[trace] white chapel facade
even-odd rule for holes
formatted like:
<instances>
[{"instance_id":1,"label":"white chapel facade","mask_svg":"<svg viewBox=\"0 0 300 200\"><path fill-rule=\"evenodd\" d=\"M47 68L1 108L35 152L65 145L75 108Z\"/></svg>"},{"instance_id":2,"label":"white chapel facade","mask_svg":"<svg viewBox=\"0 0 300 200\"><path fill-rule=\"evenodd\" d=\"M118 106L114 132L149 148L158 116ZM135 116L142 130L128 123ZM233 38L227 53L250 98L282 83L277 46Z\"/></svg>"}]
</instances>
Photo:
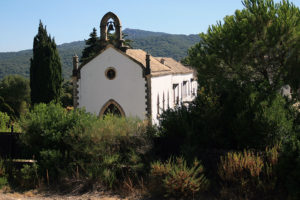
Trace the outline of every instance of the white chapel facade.
<instances>
[{"instance_id":1,"label":"white chapel facade","mask_svg":"<svg viewBox=\"0 0 300 200\"><path fill-rule=\"evenodd\" d=\"M130 49L124 45L122 37L121 24L117 16L113 12L109 12L102 18L100 26L101 31L100 42L103 50L87 62L78 66L78 58L76 55L73 59L73 98L74 107L84 108L89 112L102 116L109 112L113 112L119 115L129 117L137 117L143 120L148 118L152 120L152 124L158 124L158 119L161 113L169 108L173 108L182 104L190 102L195 98L197 89L197 81L195 80L194 71L171 58L163 57L154 57L142 50L138 49ZM107 35L108 33L108 26L114 24L117 41L113 45L109 43Z\"/></svg>"}]
</instances>

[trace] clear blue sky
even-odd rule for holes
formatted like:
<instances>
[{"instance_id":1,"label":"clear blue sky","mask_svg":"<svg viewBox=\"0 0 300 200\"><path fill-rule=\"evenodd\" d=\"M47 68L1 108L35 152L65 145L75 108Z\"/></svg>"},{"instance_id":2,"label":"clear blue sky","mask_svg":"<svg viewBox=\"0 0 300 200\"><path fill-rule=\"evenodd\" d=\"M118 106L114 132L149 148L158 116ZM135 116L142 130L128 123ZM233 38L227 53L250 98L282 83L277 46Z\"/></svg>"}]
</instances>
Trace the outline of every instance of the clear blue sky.
<instances>
[{"instance_id":1,"label":"clear blue sky","mask_svg":"<svg viewBox=\"0 0 300 200\"><path fill-rule=\"evenodd\" d=\"M130 28L171 33L176 34L197 34L201 32L206 32L209 25L214 24L225 16L233 14L235 10L243 8L241 0L105 0L22 0L0 0L0 52L17 51L32 48L33 38L37 33L38 24L40 19L47 28L48 33L55 37L56 43L58 44L87 39L93 27L97 28L99 34L99 26L102 16L109 11L113 12L120 18L123 29ZM300 5L300 0L289 0L299 7Z\"/></svg>"}]
</instances>

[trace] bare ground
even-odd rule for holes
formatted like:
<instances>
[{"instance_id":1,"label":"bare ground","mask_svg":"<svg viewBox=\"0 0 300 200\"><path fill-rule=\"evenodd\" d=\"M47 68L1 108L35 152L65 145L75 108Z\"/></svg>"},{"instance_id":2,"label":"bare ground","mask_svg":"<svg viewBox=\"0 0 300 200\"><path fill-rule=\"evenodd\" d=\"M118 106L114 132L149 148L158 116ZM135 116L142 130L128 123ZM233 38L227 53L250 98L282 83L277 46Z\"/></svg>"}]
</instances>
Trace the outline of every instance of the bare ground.
<instances>
[{"instance_id":1,"label":"bare ground","mask_svg":"<svg viewBox=\"0 0 300 200\"><path fill-rule=\"evenodd\" d=\"M101 192L97 192L87 193L79 195L67 194L62 195L53 193L50 193L40 192L36 190L33 190L22 193L16 192L8 192L4 190L0 190L0 200L124 200L137 199L135 198L127 198L129 197L123 198L122 197L115 195L111 195L105 194Z\"/></svg>"}]
</instances>

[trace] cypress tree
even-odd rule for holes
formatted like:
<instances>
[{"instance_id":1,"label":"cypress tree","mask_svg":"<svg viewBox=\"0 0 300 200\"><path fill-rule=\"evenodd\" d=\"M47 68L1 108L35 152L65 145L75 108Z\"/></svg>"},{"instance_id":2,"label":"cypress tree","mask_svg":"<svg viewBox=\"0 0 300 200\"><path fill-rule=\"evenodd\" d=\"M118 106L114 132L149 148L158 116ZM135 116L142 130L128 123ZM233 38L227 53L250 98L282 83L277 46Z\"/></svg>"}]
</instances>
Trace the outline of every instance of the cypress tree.
<instances>
[{"instance_id":1,"label":"cypress tree","mask_svg":"<svg viewBox=\"0 0 300 200\"><path fill-rule=\"evenodd\" d=\"M62 67L59 56L54 39L55 38L51 39L51 36L47 34L46 26L45 28L40 20L38 31L38 34L34 37L33 52L33 58L31 58L30 75L31 99L32 105L43 102L44 103L48 103L53 100L55 101L59 101L62 89L62 80L63 82L62 73Z\"/></svg>"}]
</instances>

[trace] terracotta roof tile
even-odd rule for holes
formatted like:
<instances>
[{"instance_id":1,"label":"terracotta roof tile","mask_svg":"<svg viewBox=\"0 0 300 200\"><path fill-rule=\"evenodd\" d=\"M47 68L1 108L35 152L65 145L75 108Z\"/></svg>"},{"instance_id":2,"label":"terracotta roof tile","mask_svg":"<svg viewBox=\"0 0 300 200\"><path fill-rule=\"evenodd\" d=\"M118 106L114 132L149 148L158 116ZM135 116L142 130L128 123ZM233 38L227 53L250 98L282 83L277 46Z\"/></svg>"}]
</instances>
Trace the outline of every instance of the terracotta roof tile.
<instances>
[{"instance_id":1,"label":"terracotta roof tile","mask_svg":"<svg viewBox=\"0 0 300 200\"><path fill-rule=\"evenodd\" d=\"M150 56L150 62L151 74L154 75L174 74L191 73L193 73L193 70L187 67L183 66L183 65L172 58L164 57L156 57ZM146 67L146 52L140 49L128 49L126 52L127 55L136 60ZM164 63L161 62L161 59L164 59Z\"/></svg>"},{"instance_id":2,"label":"terracotta roof tile","mask_svg":"<svg viewBox=\"0 0 300 200\"><path fill-rule=\"evenodd\" d=\"M144 65L145 68L146 66L146 52L140 49L128 49L125 53L131 57ZM168 67L162 64L157 60L154 57L150 56L150 63L151 73L164 72L169 72L170 74L171 70Z\"/></svg>"},{"instance_id":3,"label":"terracotta roof tile","mask_svg":"<svg viewBox=\"0 0 300 200\"><path fill-rule=\"evenodd\" d=\"M183 65L179 62L178 62L172 58L168 57L156 57L154 58L158 60L158 61L162 63L163 61L164 65L165 65L169 67L173 72L174 73L193 73L193 70L190 68Z\"/></svg>"}]
</instances>

